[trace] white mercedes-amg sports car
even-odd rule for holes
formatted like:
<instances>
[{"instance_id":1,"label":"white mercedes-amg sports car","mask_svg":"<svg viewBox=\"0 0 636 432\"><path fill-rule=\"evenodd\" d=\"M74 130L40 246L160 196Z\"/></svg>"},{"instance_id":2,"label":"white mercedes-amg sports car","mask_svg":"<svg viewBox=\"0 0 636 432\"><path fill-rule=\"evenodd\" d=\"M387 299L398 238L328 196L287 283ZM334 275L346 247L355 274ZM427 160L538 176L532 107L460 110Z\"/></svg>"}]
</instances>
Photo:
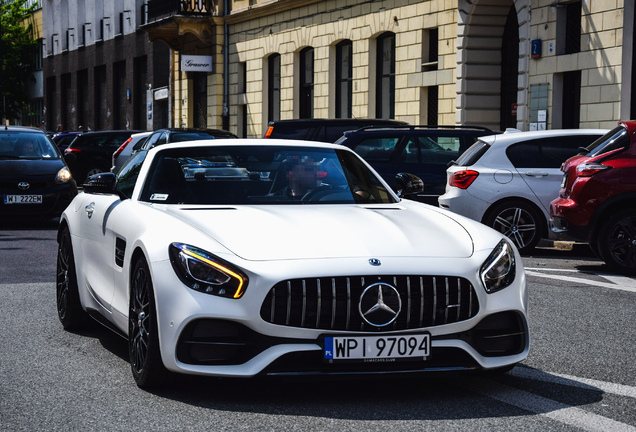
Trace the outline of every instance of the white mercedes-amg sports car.
<instances>
[{"instance_id":1,"label":"white mercedes-amg sports car","mask_svg":"<svg viewBox=\"0 0 636 432\"><path fill-rule=\"evenodd\" d=\"M395 193L356 153L339 145L288 140L218 140L155 147L132 156L118 174L104 173L91 177L61 217L58 236L57 305L60 320L65 330L83 326L89 315L128 339L132 374L140 388L160 384L167 371L214 376L367 374L479 369L505 371L526 358L529 347L526 282L522 261L515 246L500 233L478 223L442 209L400 198L422 190L419 178L403 173L396 177Z\"/></svg>"}]
</instances>

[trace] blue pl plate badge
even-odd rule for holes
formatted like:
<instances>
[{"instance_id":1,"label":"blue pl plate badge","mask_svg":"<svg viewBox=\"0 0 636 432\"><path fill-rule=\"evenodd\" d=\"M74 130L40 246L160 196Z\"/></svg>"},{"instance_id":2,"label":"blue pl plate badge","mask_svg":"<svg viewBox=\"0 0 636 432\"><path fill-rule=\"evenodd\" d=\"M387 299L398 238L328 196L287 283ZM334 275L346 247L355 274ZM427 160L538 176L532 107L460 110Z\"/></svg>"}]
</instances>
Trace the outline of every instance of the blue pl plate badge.
<instances>
[{"instance_id":1,"label":"blue pl plate badge","mask_svg":"<svg viewBox=\"0 0 636 432\"><path fill-rule=\"evenodd\" d=\"M334 359L333 358L333 337L326 337L324 341L324 353L325 359L330 360Z\"/></svg>"}]
</instances>

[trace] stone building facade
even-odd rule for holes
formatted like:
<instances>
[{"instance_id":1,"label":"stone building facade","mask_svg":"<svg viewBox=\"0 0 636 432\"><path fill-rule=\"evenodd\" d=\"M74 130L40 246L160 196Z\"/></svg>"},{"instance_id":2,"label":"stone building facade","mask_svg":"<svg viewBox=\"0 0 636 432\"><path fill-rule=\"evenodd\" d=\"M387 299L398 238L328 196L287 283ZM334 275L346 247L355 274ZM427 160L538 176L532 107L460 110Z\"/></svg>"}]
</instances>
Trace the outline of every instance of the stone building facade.
<instances>
[{"instance_id":1,"label":"stone building facade","mask_svg":"<svg viewBox=\"0 0 636 432\"><path fill-rule=\"evenodd\" d=\"M130 10L163 10L136 28L146 35L156 52L158 45L170 48L168 93L171 125L225 128L242 136L261 137L270 120L308 117L319 118L344 117L393 118L415 124L477 124L500 130L511 127L522 130L614 126L619 119L636 118L634 91L636 76L633 66L635 6L633 1L613 0L207 0L119 0L136 3ZM206 72L185 70L183 59L189 55L211 58L212 68ZM54 60L56 82L63 84L59 71L80 68L81 56L75 61ZM45 0L45 5L84 3L77 0ZM133 47L122 48L112 45L115 53L124 49L129 57ZM57 22L55 33L62 34L67 27ZM101 54L95 56L107 56L108 48L105 43ZM54 57L66 55L49 48ZM56 110L64 110L63 104L57 102ZM150 61L152 52L144 51Z\"/></svg>"},{"instance_id":2,"label":"stone building facade","mask_svg":"<svg viewBox=\"0 0 636 432\"><path fill-rule=\"evenodd\" d=\"M261 1L232 1L232 10L226 20L230 25L230 100L232 124L239 132L244 121L248 126L248 135L259 136L271 118L268 107L271 90L267 72L269 57L280 56L280 118L299 118L301 104L301 52L309 47L313 50L313 117L337 117L338 70L343 66L337 59L338 44L350 40L352 48L352 117L378 117L378 93L382 91L380 66L377 59L381 38L387 34L394 39L393 64L393 117L414 124L478 124L501 130L511 126L522 130L582 127L611 127L620 119L634 117L632 90L635 84L632 72L634 3L615 0L556 1L538 0L319 1L288 10L275 10L269 2L262 2L262 12L257 14Z\"/></svg>"}]
</instances>

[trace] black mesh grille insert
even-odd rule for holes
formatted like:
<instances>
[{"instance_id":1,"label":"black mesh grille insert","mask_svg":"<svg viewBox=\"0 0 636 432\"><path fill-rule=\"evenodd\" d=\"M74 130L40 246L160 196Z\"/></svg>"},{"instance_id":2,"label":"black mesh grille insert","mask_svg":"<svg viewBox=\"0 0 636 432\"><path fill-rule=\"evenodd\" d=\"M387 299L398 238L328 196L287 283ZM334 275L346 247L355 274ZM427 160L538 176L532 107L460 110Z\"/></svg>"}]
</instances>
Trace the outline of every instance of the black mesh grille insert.
<instances>
[{"instance_id":1,"label":"black mesh grille insert","mask_svg":"<svg viewBox=\"0 0 636 432\"><path fill-rule=\"evenodd\" d=\"M261 317L267 322L279 325L314 329L369 332L414 329L434 326L463 321L475 316L479 310L478 300L472 285L468 280L454 276L440 276L400 275L398 276L372 276L326 277L307 279L296 279L279 282L269 292L261 308ZM372 326L364 321L359 311L359 300L365 288L377 282L388 284L396 288L401 298L401 310L396 320L387 326L379 327Z\"/></svg>"}]
</instances>

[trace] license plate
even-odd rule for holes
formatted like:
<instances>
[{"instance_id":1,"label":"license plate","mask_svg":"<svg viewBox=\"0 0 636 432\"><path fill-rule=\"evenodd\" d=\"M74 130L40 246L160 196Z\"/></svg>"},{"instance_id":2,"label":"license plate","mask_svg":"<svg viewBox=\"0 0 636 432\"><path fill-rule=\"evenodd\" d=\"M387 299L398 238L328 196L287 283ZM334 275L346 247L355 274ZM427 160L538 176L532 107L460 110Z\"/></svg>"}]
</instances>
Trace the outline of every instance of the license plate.
<instances>
[{"instance_id":1,"label":"license plate","mask_svg":"<svg viewBox=\"0 0 636 432\"><path fill-rule=\"evenodd\" d=\"M346 361L377 362L405 359L421 359L426 360L430 355L431 350L430 333L419 334L386 336L330 336L324 338L324 359L329 362Z\"/></svg>"},{"instance_id":2,"label":"license plate","mask_svg":"<svg viewBox=\"0 0 636 432\"><path fill-rule=\"evenodd\" d=\"M563 190L566 186L567 182L567 173L565 173L562 178L561 187Z\"/></svg>"},{"instance_id":3,"label":"license plate","mask_svg":"<svg viewBox=\"0 0 636 432\"><path fill-rule=\"evenodd\" d=\"M42 204L42 195L4 195L4 204Z\"/></svg>"}]
</instances>

